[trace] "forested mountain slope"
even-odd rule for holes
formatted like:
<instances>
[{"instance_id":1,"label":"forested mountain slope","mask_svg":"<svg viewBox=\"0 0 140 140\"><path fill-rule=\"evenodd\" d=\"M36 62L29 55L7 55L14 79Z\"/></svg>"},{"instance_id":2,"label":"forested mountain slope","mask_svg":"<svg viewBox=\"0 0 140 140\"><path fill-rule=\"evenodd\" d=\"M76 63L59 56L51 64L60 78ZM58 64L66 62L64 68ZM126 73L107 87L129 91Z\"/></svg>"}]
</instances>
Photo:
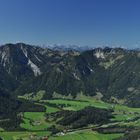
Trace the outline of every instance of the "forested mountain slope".
<instances>
[{"instance_id":1,"label":"forested mountain slope","mask_svg":"<svg viewBox=\"0 0 140 140\"><path fill-rule=\"evenodd\" d=\"M42 48L21 43L16 44L7 44L0 47L0 89L7 92L13 96L22 95L33 92L34 94L41 90L45 90L44 98L51 98L54 92L65 95L69 95L70 94L74 97L81 92L84 94L94 96L99 93L103 95L102 99L113 102L121 102L130 106L140 107L140 101L138 100L140 97L140 50L127 50L120 48L97 48L92 50L82 51L68 50L68 51L48 49L49 48Z\"/></svg>"}]
</instances>

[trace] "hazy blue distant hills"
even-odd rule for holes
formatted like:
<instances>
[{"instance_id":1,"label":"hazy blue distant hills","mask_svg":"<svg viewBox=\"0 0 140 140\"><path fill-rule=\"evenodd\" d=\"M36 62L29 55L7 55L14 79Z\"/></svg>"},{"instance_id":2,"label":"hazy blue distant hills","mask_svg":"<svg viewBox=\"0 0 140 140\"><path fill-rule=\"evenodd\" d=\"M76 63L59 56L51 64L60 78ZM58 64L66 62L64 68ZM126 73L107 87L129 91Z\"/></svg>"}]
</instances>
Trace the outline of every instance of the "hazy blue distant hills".
<instances>
[{"instance_id":1,"label":"hazy blue distant hills","mask_svg":"<svg viewBox=\"0 0 140 140\"><path fill-rule=\"evenodd\" d=\"M51 46L46 46L46 47L56 51L72 51L70 50L78 51L83 52L81 51L91 50L95 48L96 47L85 46L71 45L56 45L58 44Z\"/></svg>"},{"instance_id":2,"label":"hazy blue distant hills","mask_svg":"<svg viewBox=\"0 0 140 140\"><path fill-rule=\"evenodd\" d=\"M66 48L65 52L61 47L56 46L56 48L43 48L22 43L16 44L7 44L0 47L0 89L5 91L14 96L28 93L33 92L35 93L40 90L45 90L46 92L44 98L51 98L54 92L65 95L71 94L74 98L78 93L82 92L87 95L94 96L99 93L104 97L101 99L113 102L120 102L126 104L130 106L140 107L140 50L128 50L121 48L108 48L110 47L90 49L85 47L82 51L75 46L70 48Z\"/></svg>"}]
</instances>

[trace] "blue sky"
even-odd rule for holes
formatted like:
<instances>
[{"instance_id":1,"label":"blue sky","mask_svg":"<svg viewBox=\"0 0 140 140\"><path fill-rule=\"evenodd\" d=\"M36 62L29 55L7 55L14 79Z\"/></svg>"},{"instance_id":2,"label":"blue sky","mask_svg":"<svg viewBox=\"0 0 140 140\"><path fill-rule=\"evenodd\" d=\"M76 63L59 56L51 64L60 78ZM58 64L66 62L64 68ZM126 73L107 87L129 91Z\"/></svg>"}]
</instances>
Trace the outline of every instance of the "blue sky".
<instances>
[{"instance_id":1,"label":"blue sky","mask_svg":"<svg viewBox=\"0 0 140 140\"><path fill-rule=\"evenodd\" d=\"M140 47L140 0L0 0L0 44L22 42L39 45L60 44L68 44L96 46L110 45L117 46L121 45L122 46L132 48L136 47Z\"/></svg>"}]
</instances>

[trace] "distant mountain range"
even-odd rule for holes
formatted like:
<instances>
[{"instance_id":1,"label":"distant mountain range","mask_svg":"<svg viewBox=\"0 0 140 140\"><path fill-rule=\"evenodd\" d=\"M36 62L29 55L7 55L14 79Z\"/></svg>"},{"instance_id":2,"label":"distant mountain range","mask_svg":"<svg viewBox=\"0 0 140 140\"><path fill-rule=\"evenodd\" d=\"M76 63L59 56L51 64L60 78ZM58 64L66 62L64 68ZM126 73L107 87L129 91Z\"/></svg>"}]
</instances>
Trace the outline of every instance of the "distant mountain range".
<instances>
[{"instance_id":1,"label":"distant mountain range","mask_svg":"<svg viewBox=\"0 0 140 140\"><path fill-rule=\"evenodd\" d=\"M35 94L40 90L45 90L46 94L45 93L44 98L51 98L55 92L64 95L71 95L75 98L78 93L82 93L87 95L94 96L98 94L102 94L102 99L111 102L117 102L126 104L130 106L136 107L140 107L140 49L132 50L128 50L120 48L108 48L110 47L90 49L85 47L84 49L78 48L76 46L70 47L63 49L63 47L57 46L53 48L43 48L22 43L17 44L7 44L0 47L0 91L15 97L18 95L22 95L33 92ZM0 93L0 96L4 95Z\"/></svg>"},{"instance_id":2,"label":"distant mountain range","mask_svg":"<svg viewBox=\"0 0 140 140\"><path fill-rule=\"evenodd\" d=\"M57 51L70 51L71 50L78 51L83 52L81 51L91 50L95 48L96 47L85 46L71 45L54 45L52 46L48 46L46 47Z\"/></svg>"}]
</instances>

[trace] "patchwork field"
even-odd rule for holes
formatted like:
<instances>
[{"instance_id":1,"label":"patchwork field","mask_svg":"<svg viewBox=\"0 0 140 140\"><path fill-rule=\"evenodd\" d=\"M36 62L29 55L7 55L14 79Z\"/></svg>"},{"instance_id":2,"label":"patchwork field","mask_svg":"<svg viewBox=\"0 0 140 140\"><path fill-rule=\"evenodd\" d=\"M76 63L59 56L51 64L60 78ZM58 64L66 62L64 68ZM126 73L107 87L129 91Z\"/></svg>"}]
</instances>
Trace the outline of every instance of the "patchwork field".
<instances>
[{"instance_id":1,"label":"patchwork field","mask_svg":"<svg viewBox=\"0 0 140 140\"><path fill-rule=\"evenodd\" d=\"M71 130L71 132L69 132L63 133L59 132L55 135L51 135L51 131L47 129L54 125L57 126L56 122L52 119L46 120L46 116L52 113L54 113L61 110L71 110L75 111L83 109L86 107L91 106L99 108L107 109L111 109L115 111L111 114L115 117L111 119L112 123L106 124L104 125L106 126L110 126L114 124L115 123L120 126L140 126L140 118L138 118L140 115L140 108L130 108L126 106L123 105L113 104L106 103L100 100L96 100L88 97L83 97L81 96L75 100L69 99L62 99L44 100L36 101L36 104L39 104L46 107L46 112L27 112L23 113L22 122L19 126L24 129L23 131L13 132L8 132L4 131L1 127L0 132L0 137L4 139L5 140L20 140L18 139L25 140L30 140L33 135L34 139L35 140L36 140L42 137L43 136L49 136L49 140L112 140L115 138L122 136L124 134L103 134L90 130L94 126L92 125L88 127L90 128L84 128L80 130Z\"/></svg>"},{"instance_id":2,"label":"patchwork field","mask_svg":"<svg viewBox=\"0 0 140 140\"><path fill-rule=\"evenodd\" d=\"M111 140L118 137L122 136L122 134L100 134L96 132L93 132L89 130L90 131L85 130L87 131L82 131L72 132L62 136L53 136L49 137L49 140L86 140L84 139L89 140ZM36 136L36 134L38 138L42 136L45 136L50 134L46 132L41 131L43 132L6 132L0 133L0 136L5 140L19 140L21 138L24 140L30 140L34 135L34 139L36 138L37 140Z\"/></svg>"},{"instance_id":3,"label":"patchwork field","mask_svg":"<svg viewBox=\"0 0 140 140\"><path fill-rule=\"evenodd\" d=\"M5 140L19 140L21 138L24 140L30 140L33 135L37 135L39 137L48 135L51 134L45 131L37 132L30 132L24 131L22 132L0 132L0 137L1 137Z\"/></svg>"},{"instance_id":4,"label":"patchwork field","mask_svg":"<svg viewBox=\"0 0 140 140\"><path fill-rule=\"evenodd\" d=\"M96 132L90 131L78 131L76 132L72 133L74 132L64 135L65 136L54 137L50 137L50 140L111 140L120 136L122 136L122 134L100 134Z\"/></svg>"}]
</instances>

